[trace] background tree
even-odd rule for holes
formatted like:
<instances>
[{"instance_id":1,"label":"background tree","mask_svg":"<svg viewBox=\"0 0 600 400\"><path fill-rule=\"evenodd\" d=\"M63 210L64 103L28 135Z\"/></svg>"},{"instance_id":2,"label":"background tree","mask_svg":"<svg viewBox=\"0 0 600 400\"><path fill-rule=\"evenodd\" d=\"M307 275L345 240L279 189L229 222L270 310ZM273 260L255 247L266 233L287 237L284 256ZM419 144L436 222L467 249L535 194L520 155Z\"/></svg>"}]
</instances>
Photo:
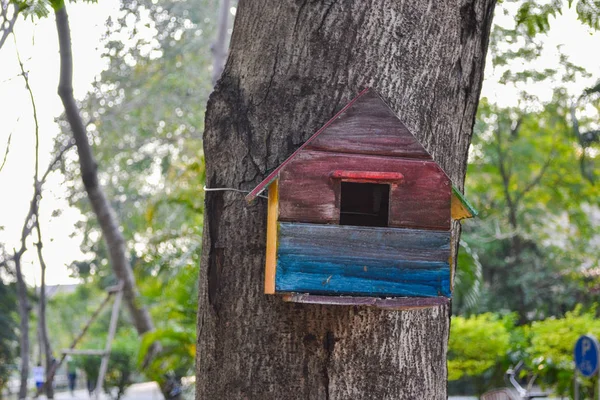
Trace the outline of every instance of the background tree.
<instances>
[{"instance_id":1,"label":"background tree","mask_svg":"<svg viewBox=\"0 0 600 400\"><path fill-rule=\"evenodd\" d=\"M515 88L519 93L515 106L501 106L488 99L481 100L473 141L466 190L480 211L480 217L466 227L457 280L454 312L518 311L520 322L562 315L579 303L590 304L596 297L586 280L587 270L597 265L598 255L596 214L600 212L593 199L600 197L599 186L594 184L594 175L599 166L597 157L598 89L594 86L582 93L573 93L572 84L593 78L582 68L575 65L558 49L556 64L545 64L542 69L528 66L540 59L544 49L539 27L533 30L528 19L523 20L523 8L518 8L516 18L508 26L496 25L492 34L490 64L502 84ZM553 90L551 99L541 100L530 91L537 83ZM544 20L541 33L549 28ZM527 67L513 68L520 64Z\"/></svg>"},{"instance_id":2,"label":"background tree","mask_svg":"<svg viewBox=\"0 0 600 400\"><path fill-rule=\"evenodd\" d=\"M215 2L200 0L186 3L148 0L143 2L122 2L120 16L108 22L105 57L108 66L81 104L82 116L92 140L91 144L101 168L98 173L116 213L123 222L123 234L127 244L127 252L140 288L142 302L147 305L156 324L156 330L143 339L142 359L153 341L161 342L162 349L143 371L152 379L161 379L168 370L181 377L192 373L195 348L195 316L197 305L197 286L189 282L196 282L203 217L203 194L199 189L204 183L204 162L199 134L203 126L204 104L211 89L210 81L212 64L210 48L214 35ZM92 211L82 190L79 168L74 159L63 168L71 204L79 208L85 216L79 225L84 237L82 249L89 258L73 263L72 269L75 274L100 287L114 284L114 278L109 268L108 253ZM63 132L57 139L57 146L70 135L67 122L62 119ZM135 37L135 42L124 41L122 37Z\"/></svg>"},{"instance_id":3,"label":"background tree","mask_svg":"<svg viewBox=\"0 0 600 400\"><path fill-rule=\"evenodd\" d=\"M348 2L332 4L256 1L239 3L226 67L208 103L204 137L208 187L249 190L363 88L373 85L460 188L463 182L469 142L478 99L494 2ZM449 325L448 306L402 313L360 308L295 305L262 294L266 203L246 204L239 192L218 192L207 193L202 263L200 270L197 369L197 399L268 398L429 398L446 398L446 347Z\"/></svg>"}]
</instances>

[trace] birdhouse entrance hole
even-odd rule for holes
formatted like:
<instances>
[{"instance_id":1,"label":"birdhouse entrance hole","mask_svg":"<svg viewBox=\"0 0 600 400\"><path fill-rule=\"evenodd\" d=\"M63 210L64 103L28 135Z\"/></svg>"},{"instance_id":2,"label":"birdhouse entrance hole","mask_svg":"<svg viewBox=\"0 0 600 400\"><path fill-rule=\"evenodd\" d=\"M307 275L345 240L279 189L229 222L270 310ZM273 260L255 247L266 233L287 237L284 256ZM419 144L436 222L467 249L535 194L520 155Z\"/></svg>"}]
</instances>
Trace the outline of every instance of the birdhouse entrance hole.
<instances>
[{"instance_id":1,"label":"birdhouse entrance hole","mask_svg":"<svg viewBox=\"0 0 600 400\"><path fill-rule=\"evenodd\" d=\"M359 183L341 181L341 187L340 210L340 225L388 227L390 184Z\"/></svg>"}]
</instances>

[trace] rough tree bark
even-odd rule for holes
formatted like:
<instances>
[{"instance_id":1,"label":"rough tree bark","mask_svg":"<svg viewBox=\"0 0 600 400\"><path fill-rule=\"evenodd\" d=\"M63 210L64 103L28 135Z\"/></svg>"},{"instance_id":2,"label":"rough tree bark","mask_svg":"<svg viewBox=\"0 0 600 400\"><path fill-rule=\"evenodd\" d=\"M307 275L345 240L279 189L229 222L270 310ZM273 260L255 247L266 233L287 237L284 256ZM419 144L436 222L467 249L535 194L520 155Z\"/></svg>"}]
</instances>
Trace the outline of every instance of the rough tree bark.
<instances>
[{"instance_id":1,"label":"rough tree bark","mask_svg":"<svg viewBox=\"0 0 600 400\"><path fill-rule=\"evenodd\" d=\"M460 188L463 184L468 150L481 84L495 0L404 1L400 0L354 1L328 1L256 0L239 2L227 64L208 103L204 136L207 187L249 190L367 85L377 90ZM365 308L286 304L280 298L263 295L266 205L263 199L249 206L237 191L206 192L204 242L199 284L197 367L197 399L442 399L447 397L446 355L450 310L447 306L417 311L393 312ZM458 239L459 224L452 226Z\"/></svg>"}]
</instances>

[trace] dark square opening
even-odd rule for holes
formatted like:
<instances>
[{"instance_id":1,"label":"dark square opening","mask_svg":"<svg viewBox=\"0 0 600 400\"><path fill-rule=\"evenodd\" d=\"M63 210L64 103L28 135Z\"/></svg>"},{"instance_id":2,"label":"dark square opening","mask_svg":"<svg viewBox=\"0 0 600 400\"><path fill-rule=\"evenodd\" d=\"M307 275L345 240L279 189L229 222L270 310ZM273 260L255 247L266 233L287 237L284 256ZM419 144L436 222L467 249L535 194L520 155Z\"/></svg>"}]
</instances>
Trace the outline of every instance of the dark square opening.
<instances>
[{"instance_id":1,"label":"dark square opening","mask_svg":"<svg viewBox=\"0 0 600 400\"><path fill-rule=\"evenodd\" d=\"M363 183L347 182L341 181L341 188L340 211L340 225L369 226L384 227L388 226L389 200L390 186L386 184Z\"/></svg>"}]
</instances>

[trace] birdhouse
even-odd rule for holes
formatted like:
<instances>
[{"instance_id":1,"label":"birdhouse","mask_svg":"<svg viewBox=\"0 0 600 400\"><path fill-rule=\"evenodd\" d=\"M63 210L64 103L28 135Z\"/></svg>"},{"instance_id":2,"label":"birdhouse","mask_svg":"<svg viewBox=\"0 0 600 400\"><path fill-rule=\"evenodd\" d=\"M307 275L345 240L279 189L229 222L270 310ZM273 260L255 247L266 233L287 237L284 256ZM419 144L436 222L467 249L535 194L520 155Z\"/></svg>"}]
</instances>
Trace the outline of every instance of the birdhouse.
<instances>
[{"instance_id":1,"label":"birdhouse","mask_svg":"<svg viewBox=\"0 0 600 400\"><path fill-rule=\"evenodd\" d=\"M396 309L428 307L448 303L452 290L451 276L452 254L451 221L472 217L476 213L425 149L374 90L366 89L348 104L277 168L246 197L249 202L268 187L268 201L265 294L282 294L285 300L305 303L367 305Z\"/></svg>"}]
</instances>

